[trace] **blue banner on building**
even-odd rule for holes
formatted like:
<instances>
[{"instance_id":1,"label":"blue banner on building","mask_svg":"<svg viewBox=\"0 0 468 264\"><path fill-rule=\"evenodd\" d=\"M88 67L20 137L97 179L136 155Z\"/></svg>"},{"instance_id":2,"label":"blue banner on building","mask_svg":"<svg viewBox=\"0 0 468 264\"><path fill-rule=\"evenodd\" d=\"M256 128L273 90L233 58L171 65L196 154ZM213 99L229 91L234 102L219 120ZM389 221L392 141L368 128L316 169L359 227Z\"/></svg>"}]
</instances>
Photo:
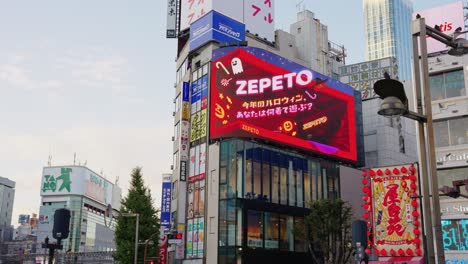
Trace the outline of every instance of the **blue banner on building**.
<instances>
[{"instance_id":1,"label":"blue banner on building","mask_svg":"<svg viewBox=\"0 0 468 264\"><path fill-rule=\"evenodd\" d=\"M213 40L220 42L243 41L245 40L245 25L233 19L223 15L212 10L203 17L191 24L190 29L190 50L193 50L210 41Z\"/></svg>"},{"instance_id":2,"label":"blue banner on building","mask_svg":"<svg viewBox=\"0 0 468 264\"><path fill-rule=\"evenodd\" d=\"M161 228L162 226L164 230L169 230L171 227L171 182L163 182L162 185L162 195L161 214L161 219L160 217L161 224Z\"/></svg>"},{"instance_id":3,"label":"blue banner on building","mask_svg":"<svg viewBox=\"0 0 468 264\"><path fill-rule=\"evenodd\" d=\"M191 100L191 104L193 104L200 100L201 94L201 85L199 85L199 80L196 80L192 82L192 91Z\"/></svg>"},{"instance_id":4,"label":"blue banner on building","mask_svg":"<svg viewBox=\"0 0 468 264\"><path fill-rule=\"evenodd\" d=\"M183 82L182 91L182 101L187 102L189 102L189 82Z\"/></svg>"}]
</instances>

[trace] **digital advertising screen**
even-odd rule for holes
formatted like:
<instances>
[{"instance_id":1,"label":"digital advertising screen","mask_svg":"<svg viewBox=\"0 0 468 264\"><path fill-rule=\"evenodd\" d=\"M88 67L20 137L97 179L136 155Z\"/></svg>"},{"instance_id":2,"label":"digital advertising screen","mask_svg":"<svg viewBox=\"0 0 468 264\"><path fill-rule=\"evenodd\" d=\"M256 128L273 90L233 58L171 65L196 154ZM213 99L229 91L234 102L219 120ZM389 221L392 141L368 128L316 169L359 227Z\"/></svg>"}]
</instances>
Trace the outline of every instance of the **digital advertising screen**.
<instances>
[{"instance_id":1,"label":"digital advertising screen","mask_svg":"<svg viewBox=\"0 0 468 264\"><path fill-rule=\"evenodd\" d=\"M356 127L353 89L349 86L263 49L248 47L228 47L214 50L211 69L210 106L210 139L234 137L259 138L287 145L316 153L352 161L357 161L356 138Z\"/></svg>"}]
</instances>

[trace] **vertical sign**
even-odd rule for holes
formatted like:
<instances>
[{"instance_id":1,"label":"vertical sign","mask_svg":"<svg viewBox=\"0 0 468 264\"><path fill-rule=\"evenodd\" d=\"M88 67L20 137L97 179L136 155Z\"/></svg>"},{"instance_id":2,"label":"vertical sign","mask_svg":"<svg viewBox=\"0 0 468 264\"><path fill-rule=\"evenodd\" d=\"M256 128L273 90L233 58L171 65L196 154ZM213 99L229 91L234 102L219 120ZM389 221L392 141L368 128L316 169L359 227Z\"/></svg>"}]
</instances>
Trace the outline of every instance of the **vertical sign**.
<instances>
[{"instance_id":1,"label":"vertical sign","mask_svg":"<svg viewBox=\"0 0 468 264\"><path fill-rule=\"evenodd\" d=\"M181 31L189 27L192 23L200 18L210 11L211 11L212 7L212 0L181 0L181 8L180 29Z\"/></svg>"},{"instance_id":2,"label":"vertical sign","mask_svg":"<svg viewBox=\"0 0 468 264\"><path fill-rule=\"evenodd\" d=\"M244 16L246 28L248 30L252 33L260 35L259 37L265 38L270 41L274 41L274 0L245 0L244 5Z\"/></svg>"},{"instance_id":3,"label":"vertical sign","mask_svg":"<svg viewBox=\"0 0 468 264\"><path fill-rule=\"evenodd\" d=\"M160 238L159 243L159 247L158 260L157 258L158 264L166 264L167 262L167 250L168 252L167 243L167 237L164 235L163 234Z\"/></svg>"},{"instance_id":4,"label":"vertical sign","mask_svg":"<svg viewBox=\"0 0 468 264\"><path fill-rule=\"evenodd\" d=\"M183 82L182 89L182 101L185 102L189 102L189 90L190 86L188 82Z\"/></svg>"},{"instance_id":5,"label":"vertical sign","mask_svg":"<svg viewBox=\"0 0 468 264\"><path fill-rule=\"evenodd\" d=\"M176 38L176 13L177 8L176 7L176 0L168 0L167 3L167 23L166 38Z\"/></svg>"},{"instance_id":6,"label":"vertical sign","mask_svg":"<svg viewBox=\"0 0 468 264\"><path fill-rule=\"evenodd\" d=\"M201 89L200 89L201 87L198 80L196 80L192 82L192 86L191 105L191 112L194 113L200 110L201 102L200 104Z\"/></svg>"},{"instance_id":7,"label":"vertical sign","mask_svg":"<svg viewBox=\"0 0 468 264\"><path fill-rule=\"evenodd\" d=\"M208 100L208 75L203 75L201 79L201 109L203 109L207 108Z\"/></svg>"},{"instance_id":8,"label":"vertical sign","mask_svg":"<svg viewBox=\"0 0 468 264\"><path fill-rule=\"evenodd\" d=\"M163 177L162 190L162 198L161 213L161 217L160 219L161 223L161 227L165 230L169 230L171 227L171 218L170 220L171 212L171 176L169 175L164 175Z\"/></svg>"},{"instance_id":9,"label":"vertical sign","mask_svg":"<svg viewBox=\"0 0 468 264\"><path fill-rule=\"evenodd\" d=\"M188 205L187 214L188 212L187 218L193 218L194 216L194 184L195 183L191 182L188 185Z\"/></svg>"},{"instance_id":10,"label":"vertical sign","mask_svg":"<svg viewBox=\"0 0 468 264\"><path fill-rule=\"evenodd\" d=\"M186 252L187 258L192 258L193 254L193 219L189 219L188 221L187 219L187 235Z\"/></svg>"}]
</instances>

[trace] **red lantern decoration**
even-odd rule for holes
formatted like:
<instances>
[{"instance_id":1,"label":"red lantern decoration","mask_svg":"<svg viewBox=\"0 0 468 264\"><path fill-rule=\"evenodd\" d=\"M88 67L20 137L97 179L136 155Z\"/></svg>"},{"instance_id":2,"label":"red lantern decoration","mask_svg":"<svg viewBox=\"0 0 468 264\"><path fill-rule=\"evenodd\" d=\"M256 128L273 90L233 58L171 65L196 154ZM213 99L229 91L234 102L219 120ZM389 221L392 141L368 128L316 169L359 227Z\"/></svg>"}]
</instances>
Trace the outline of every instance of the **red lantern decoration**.
<instances>
[{"instance_id":1,"label":"red lantern decoration","mask_svg":"<svg viewBox=\"0 0 468 264\"><path fill-rule=\"evenodd\" d=\"M391 171L388 169L386 169L385 172L386 175L391 175Z\"/></svg>"},{"instance_id":2,"label":"red lantern decoration","mask_svg":"<svg viewBox=\"0 0 468 264\"><path fill-rule=\"evenodd\" d=\"M418 217L419 215L418 211L413 211L412 214L414 217Z\"/></svg>"},{"instance_id":3,"label":"red lantern decoration","mask_svg":"<svg viewBox=\"0 0 468 264\"><path fill-rule=\"evenodd\" d=\"M367 240L367 245L371 246L369 245L371 245L371 240Z\"/></svg>"},{"instance_id":4,"label":"red lantern decoration","mask_svg":"<svg viewBox=\"0 0 468 264\"><path fill-rule=\"evenodd\" d=\"M415 190L417 187L415 183L411 183L410 186L411 189Z\"/></svg>"},{"instance_id":5,"label":"red lantern decoration","mask_svg":"<svg viewBox=\"0 0 468 264\"><path fill-rule=\"evenodd\" d=\"M371 252L371 249L370 248L366 248L365 252L368 256Z\"/></svg>"},{"instance_id":6,"label":"red lantern decoration","mask_svg":"<svg viewBox=\"0 0 468 264\"><path fill-rule=\"evenodd\" d=\"M421 223L417 220L414 220L413 223L414 226L418 227L420 224Z\"/></svg>"},{"instance_id":7,"label":"red lantern decoration","mask_svg":"<svg viewBox=\"0 0 468 264\"><path fill-rule=\"evenodd\" d=\"M380 169L377 170L377 175L380 176L384 175L383 174L382 170Z\"/></svg>"},{"instance_id":8,"label":"red lantern decoration","mask_svg":"<svg viewBox=\"0 0 468 264\"><path fill-rule=\"evenodd\" d=\"M398 253L393 249L391 249L390 252L391 255L394 256Z\"/></svg>"},{"instance_id":9,"label":"red lantern decoration","mask_svg":"<svg viewBox=\"0 0 468 264\"><path fill-rule=\"evenodd\" d=\"M412 250L408 248L406 251L406 254L409 255L413 255L413 251Z\"/></svg>"},{"instance_id":10,"label":"red lantern decoration","mask_svg":"<svg viewBox=\"0 0 468 264\"><path fill-rule=\"evenodd\" d=\"M422 250L419 248L415 250L417 255L420 256L422 255Z\"/></svg>"},{"instance_id":11,"label":"red lantern decoration","mask_svg":"<svg viewBox=\"0 0 468 264\"><path fill-rule=\"evenodd\" d=\"M376 255L380 255L378 254L382 252L379 252L379 250L375 248L374 250L374 254Z\"/></svg>"},{"instance_id":12,"label":"red lantern decoration","mask_svg":"<svg viewBox=\"0 0 468 264\"><path fill-rule=\"evenodd\" d=\"M407 167L402 167L401 170L402 173L406 174L408 171L406 168Z\"/></svg>"},{"instance_id":13,"label":"red lantern decoration","mask_svg":"<svg viewBox=\"0 0 468 264\"><path fill-rule=\"evenodd\" d=\"M363 179L362 182L363 185L367 185L368 184L368 180L367 179Z\"/></svg>"},{"instance_id":14,"label":"red lantern decoration","mask_svg":"<svg viewBox=\"0 0 468 264\"><path fill-rule=\"evenodd\" d=\"M370 191L371 190L367 187L363 187L362 190L362 192L368 194Z\"/></svg>"},{"instance_id":15,"label":"red lantern decoration","mask_svg":"<svg viewBox=\"0 0 468 264\"><path fill-rule=\"evenodd\" d=\"M411 181L415 182L417 179L415 175L410 175L409 177Z\"/></svg>"},{"instance_id":16,"label":"red lantern decoration","mask_svg":"<svg viewBox=\"0 0 468 264\"><path fill-rule=\"evenodd\" d=\"M393 171L394 174L397 175L400 173L399 169L398 168L394 168Z\"/></svg>"},{"instance_id":17,"label":"red lantern decoration","mask_svg":"<svg viewBox=\"0 0 468 264\"><path fill-rule=\"evenodd\" d=\"M413 232L416 236L419 236L420 234L420 230L418 229L414 229Z\"/></svg>"},{"instance_id":18,"label":"red lantern decoration","mask_svg":"<svg viewBox=\"0 0 468 264\"><path fill-rule=\"evenodd\" d=\"M415 200L414 199L411 203L411 204L413 207L417 207L418 206L418 202Z\"/></svg>"},{"instance_id":19,"label":"red lantern decoration","mask_svg":"<svg viewBox=\"0 0 468 264\"><path fill-rule=\"evenodd\" d=\"M413 241L414 244L418 246L421 244L421 240L419 238L415 238Z\"/></svg>"},{"instance_id":20,"label":"red lantern decoration","mask_svg":"<svg viewBox=\"0 0 468 264\"><path fill-rule=\"evenodd\" d=\"M367 171L365 170L362 171L362 176L365 177L367 176Z\"/></svg>"},{"instance_id":21,"label":"red lantern decoration","mask_svg":"<svg viewBox=\"0 0 468 264\"><path fill-rule=\"evenodd\" d=\"M370 176L373 177L375 176L375 174L374 170L370 170Z\"/></svg>"},{"instance_id":22,"label":"red lantern decoration","mask_svg":"<svg viewBox=\"0 0 468 264\"><path fill-rule=\"evenodd\" d=\"M368 218L369 220L369 214L368 213L364 213L363 216L363 218L367 220Z\"/></svg>"},{"instance_id":23,"label":"red lantern decoration","mask_svg":"<svg viewBox=\"0 0 468 264\"><path fill-rule=\"evenodd\" d=\"M400 256L404 256L405 254L404 250L403 249L399 249L398 252L398 253Z\"/></svg>"},{"instance_id":24,"label":"red lantern decoration","mask_svg":"<svg viewBox=\"0 0 468 264\"><path fill-rule=\"evenodd\" d=\"M386 256L387 255L387 251L384 249L383 248L380 252L380 253L382 256Z\"/></svg>"},{"instance_id":25,"label":"red lantern decoration","mask_svg":"<svg viewBox=\"0 0 468 264\"><path fill-rule=\"evenodd\" d=\"M371 226L371 224L368 220L367 225L367 227L370 228Z\"/></svg>"}]
</instances>

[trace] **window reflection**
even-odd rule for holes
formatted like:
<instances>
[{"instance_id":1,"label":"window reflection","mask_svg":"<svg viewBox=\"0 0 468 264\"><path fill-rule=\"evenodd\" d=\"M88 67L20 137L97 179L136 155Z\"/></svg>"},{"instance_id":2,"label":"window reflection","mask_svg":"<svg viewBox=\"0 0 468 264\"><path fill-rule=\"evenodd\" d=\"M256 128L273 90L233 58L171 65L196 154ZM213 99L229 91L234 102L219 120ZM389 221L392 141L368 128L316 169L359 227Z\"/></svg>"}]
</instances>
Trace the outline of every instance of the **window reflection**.
<instances>
[{"instance_id":1,"label":"window reflection","mask_svg":"<svg viewBox=\"0 0 468 264\"><path fill-rule=\"evenodd\" d=\"M278 214L272 213L267 213L267 212L263 215L265 215L265 248L270 249L278 249L279 245L279 218Z\"/></svg>"},{"instance_id":2,"label":"window reflection","mask_svg":"<svg viewBox=\"0 0 468 264\"><path fill-rule=\"evenodd\" d=\"M263 233L262 214L261 212L249 210L247 214L247 246L250 247L254 248L259 247L263 247Z\"/></svg>"}]
</instances>

